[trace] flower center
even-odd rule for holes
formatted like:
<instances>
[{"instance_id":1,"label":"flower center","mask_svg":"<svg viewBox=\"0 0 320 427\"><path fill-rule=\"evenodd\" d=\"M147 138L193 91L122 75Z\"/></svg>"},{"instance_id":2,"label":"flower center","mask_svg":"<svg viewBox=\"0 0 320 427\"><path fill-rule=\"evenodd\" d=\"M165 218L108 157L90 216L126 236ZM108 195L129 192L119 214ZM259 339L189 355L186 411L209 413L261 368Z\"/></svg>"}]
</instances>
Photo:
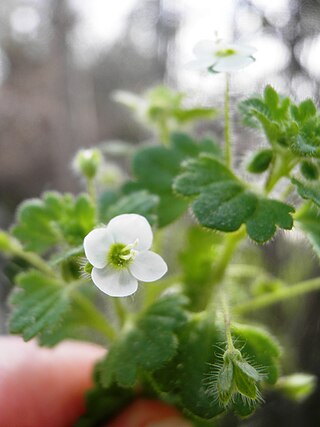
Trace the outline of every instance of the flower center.
<instances>
[{"instance_id":1,"label":"flower center","mask_svg":"<svg viewBox=\"0 0 320 427\"><path fill-rule=\"evenodd\" d=\"M231 56L235 54L236 54L236 50L229 48L225 49L223 49L216 52L215 53L216 56L219 57L226 57Z\"/></svg>"},{"instance_id":2,"label":"flower center","mask_svg":"<svg viewBox=\"0 0 320 427\"><path fill-rule=\"evenodd\" d=\"M120 269L128 267L129 265L134 259L136 255L134 248L137 244L137 241L133 243L126 245L122 243L116 243L112 244L108 252L107 257L107 263L113 267L113 268Z\"/></svg>"}]
</instances>

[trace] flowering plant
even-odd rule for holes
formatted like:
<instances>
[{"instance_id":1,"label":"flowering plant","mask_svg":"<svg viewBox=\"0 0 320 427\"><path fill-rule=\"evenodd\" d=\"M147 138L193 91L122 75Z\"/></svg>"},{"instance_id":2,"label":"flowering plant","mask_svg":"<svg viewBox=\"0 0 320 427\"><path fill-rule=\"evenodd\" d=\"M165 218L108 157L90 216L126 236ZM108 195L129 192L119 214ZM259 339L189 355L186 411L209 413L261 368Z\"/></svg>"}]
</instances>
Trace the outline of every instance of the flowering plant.
<instances>
[{"instance_id":1,"label":"flowering plant","mask_svg":"<svg viewBox=\"0 0 320 427\"><path fill-rule=\"evenodd\" d=\"M95 387L88 395L87 413L76 425L83 427L95 426L111 417L137 397L155 397L179 408L194 425L214 425L217 415L232 411L241 417L252 415L270 390L277 390L298 401L307 397L314 390L315 378L309 374L281 375L281 361L287 350L264 326L256 326L253 320L257 311L320 288L320 278L297 281L291 285L256 259L260 246L278 237L288 237L281 230L299 229L309 240L316 254L320 254L319 214L320 202L319 165L320 151L320 115L312 99L297 104L268 85L262 95L249 97L239 105L244 124L263 134L264 147L255 145L243 169L234 166L229 101L229 74L226 74L224 121L224 142L219 143L211 136L199 140L182 131L186 125L216 116L216 110L199 107L188 108L183 105L183 96L161 86L149 92L142 98L130 96L126 100L140 100L134 108L140 118L157 132L154 144L138 147L131 159L131 179L112 189L98 187L99 171L103 165L103 149L81 150L75 158L74 167L86 180L88 191L77 196L46 191L40 199L26 200L18 209L15 222L10 232L0 232L0 249L16 266L12 279L15 284L11 297L10 332L21 335L26 341L36 337L41 345L53 346L65 339L86 340L104 345L109 351L94 369ZM211 45L205 42L196 46L197 64L210 72L229 72L253 63L254 48L219 42Z\"/></svg>"}]
</instances>

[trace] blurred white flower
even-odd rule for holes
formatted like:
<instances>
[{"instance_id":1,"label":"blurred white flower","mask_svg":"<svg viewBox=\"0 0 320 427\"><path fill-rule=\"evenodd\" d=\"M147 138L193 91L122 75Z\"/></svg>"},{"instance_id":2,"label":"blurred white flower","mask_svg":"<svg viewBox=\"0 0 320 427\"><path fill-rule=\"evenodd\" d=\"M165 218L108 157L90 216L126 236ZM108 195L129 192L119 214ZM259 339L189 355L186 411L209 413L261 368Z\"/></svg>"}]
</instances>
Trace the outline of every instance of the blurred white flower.
<instances>
[{"instance_id":1,"label":"blurred white flower","mask_svg":"<svg viewBox=\"0 0 320 427\"><path fill-rule=\"evenodd\" d=\"M206 69L212 72L231 72L236 71L249 65L255 61L253 55L256 51L255 47L238 44L228 44L220 40L214 41L204 40L197 43L193 51L196 59L190 63L190 67L197 69Z\"/></svg>"},{"instance_id":2,"label":"blurred white flower","mask_svg":"<svg viewBox=\"0 0 320 427\"><path fill-rule=\"evenodd\" d=\"M160 279L167 271L167 265L161 256L149 250L152 244L153 236L152 230L147 220L142 216L135 214L124 214L113 218L106 227L94 229L84 238L84 248L87 259L93 267L91 274L92 280L97 287L102 291L107 294L114 297L123 297L128 296L136 292L138 285L138 281L151 282Z\"/></svg>"}]
</instances>

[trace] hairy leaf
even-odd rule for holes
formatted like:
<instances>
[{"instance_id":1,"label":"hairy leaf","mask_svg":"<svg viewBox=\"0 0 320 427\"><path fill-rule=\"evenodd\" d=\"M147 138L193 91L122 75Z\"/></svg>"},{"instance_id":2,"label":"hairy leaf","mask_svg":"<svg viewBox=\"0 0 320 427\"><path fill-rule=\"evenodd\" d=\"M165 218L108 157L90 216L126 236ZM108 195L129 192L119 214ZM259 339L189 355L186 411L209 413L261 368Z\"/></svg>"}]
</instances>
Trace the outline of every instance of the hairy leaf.
<instances>
[{"instance_id":1,"label":"hairy leaf","mask_svg":"<svg viewBox=\"0 0 320 427\"><path fill-rule=\"evenodd\" d=\"M299 211L295 219L300 229L305 233L318 257L320 257L320 213L318 209L310 206L310 201Z\"/></svg>"},{"instance_id":2,"label":"hairy leaf","mask_svg":"<svg viewBox=\"0 0 320 427\"><path fill-rule=\"evenodd\" d=\"M292 178L292 182L296 187L299 195L304 199L310 200L314 203L319 207L320 207L320 182L318 181L302 181L295 178Z\"/></svg>"},{"instance_id":3,"label":"hairy leaf","mask_svg":"<svg viewBox=\"0 0 320 427\"><path fill-rule=\"evenodd\" d=\"M176 295L164 297L148 308L146 312L141 315L136 322L127 325L127 326L110 349L106 358L101 365L101 379L102 383L106 388L115 381L119 386L128 387L132 387L136 380L140 368L150 372L160 368L163 364L171 359L175 354L177 349L178 343L175 331L179 327L186 321L186 317L183 307L187 302L184 297Z\"/></svg>"},{"instance_id":4,"label":"hairy leaf","mask_svg":"<svg viewBox=\"0 0 320 427\"><path fill-rule=\"evenodd\" d=\"M81 244L85 235L95 226L95 210L89 199L86 195L81 195L76 198L69 194L62 195L54 192L48 192L44 194L42 199L33 199L23 202L18 209L17 223L12 230L13 235L19 239L24 245L26 250L42 253L46 252L49 248L62 242L66 242L73 246Z\"/></svg>"},{"instance_id":5,"label":"hairy leaf","mask_svg":"<svg viewBox=\"0 0 320 427\"><path fill-rule=\"evenodd\" d=\"M13 291L10 301L14 308L9 324L10 332L16 334L21 334L26 341L45 331L52 330L61 320L63 315L69 310L70 304L70 287L66 286L57 279L50 278L37 271L31 271L18 275L17 282L18 290Z\"/></svg>"},{"instance_id":6,"label":"hairy leaf","mask_svg":"<svg viewBox=\"0 0 320 427\"><path fill-rule=\"evenodd\" d=\"M186 196L197 196L192 205L193 211L200 224L206 227L225 232L230 232L238 230L242 224L246 224L248 235L258 243L263 243L269 240L276 233L276 228L291 229L293 225L291 213L295 211L292 207L281 202L260 197L247 189L244 184L237 179L228 168L217 159L208 155L200 155L198 159L193 159L184 163L184 172L175 179L174 188L179 194Z\"/></svg>"},{"instance_id":7,"label":"hairy leaf","mask_svg":"<svg viewBox=\"0 0 320 427\"><path fill-rule=\"evenodd\" d=\"M172 190L172 184L174 179L180 171L181 164L185 159L195 157L201 152L207 152L217 156L221 156L221 151L217 145L211 140L205 139L199 142L195 141L187 135L179 133L174 133L171 138L171 147L166 147L154 146L141 149L137 152L133 160L133 173L136 180L135 182L125 186L124 191L128 193L133 191L145 189L150 193L157 195L160 199L157 211L158 223L160 227L164 226L172 222L180 216L186 210L188 205L187 201L176 196Z\"/></svg>"}]
</instances>

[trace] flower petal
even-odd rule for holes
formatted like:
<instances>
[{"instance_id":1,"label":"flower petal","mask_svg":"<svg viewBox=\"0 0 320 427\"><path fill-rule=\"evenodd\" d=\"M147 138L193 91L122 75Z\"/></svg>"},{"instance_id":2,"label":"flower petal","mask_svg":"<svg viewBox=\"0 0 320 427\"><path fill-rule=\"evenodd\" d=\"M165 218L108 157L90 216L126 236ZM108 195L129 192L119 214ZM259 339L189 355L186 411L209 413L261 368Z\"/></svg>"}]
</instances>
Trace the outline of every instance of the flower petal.
<instances>
[{"instance_id":1,"label":"flower petal","mask_svg":"<svg viewBox=\"0 0 320 427\"><path fill-rule=\"evenodd\" d=\"M114 241L113 237L106 227L98 228L93 230L85 237L84 242L84 248L85 254L88 260L94 267L101 268L105 267L107 263L107 253L110 246Z\"/></svg>"},{"instance_id":2,"label":"flower petal","mask_svg":"<svg viewBox=\"0 0 320 427\"><path fill-rule=\"evenodd\" d=\"M166 273L168 269L166 264L161 256L151 251L146 251L137 254L134 260L134 262L130 265L129 269L133 276L137 279L144 282L151 282L159 279Z\"/></svg>"},{"instance_id":3,"label":"flower petal","mask_svg":"<svg viewBox=\"0 0 320 427\"><path fill-rule=\"evenodd\" d=\"M212 58L217 50L216 47L217 44L211 40L201 40L194 46L193 51L194 55L198 58L201 59Z\"/></svg>"},{"instance_id":4,"label":"flower petal","mask_svg":"<svg viewBox=\"0 0 320 427\"><path fill-rule=\"evenodd\" d=\"M255 60L253 57L240 55L236 54L238 55L233 55L228 57L220 58L220 60L213 66L213 70L219 72L230 72L238 70L247 66L254 62Z\"/></svg>"},{"instance_id":5,"label":"flower petal","mask_svg":"<svg viewBox=\"0 0 320 427\"><path fill-rule=\"evenodd\" d=\"M112 219L109 223L107 227L108 231L112 234L115 242L118 243L131 244L138 240L135 248L139 251L144 251L150 248L152 244L153 236L152 230L146 218L140 215L134 214L124 214L116 217Z\"/></svg>"},{"instance_id":6,"label":"flower petal","mask_svg":"<svg viewBox=\"0 0 320 427\"><path fill-rule=\"evenodd\" d=\"M115 270L108 267L102 268L104 269L93 268L91 275L94 283L101 291L110 296L115 297L123 297L128 296L136 292L138 287L138 283L136 279L126 270Z\"/></svg>"}]
</instances>

